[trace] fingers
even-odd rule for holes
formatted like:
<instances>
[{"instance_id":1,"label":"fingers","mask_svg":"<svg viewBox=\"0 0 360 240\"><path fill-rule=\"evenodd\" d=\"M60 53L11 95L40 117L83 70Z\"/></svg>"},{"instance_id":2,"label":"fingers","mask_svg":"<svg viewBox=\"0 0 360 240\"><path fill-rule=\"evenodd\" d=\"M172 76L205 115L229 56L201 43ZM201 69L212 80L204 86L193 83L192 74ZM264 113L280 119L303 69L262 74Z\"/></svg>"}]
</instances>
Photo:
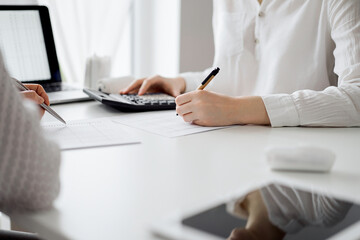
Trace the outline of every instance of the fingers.
<instances>
[{"instance_id":1,"label":"fingers","mask_svg":"<svg viewBox=\"0 0 360 240\"><path fill-rule=\"evenodd\" d=\"M146 93L150 87L156 83L159 79L158 80L158 76L153 77L149 78L148 78L144 80L139 90L138 95L142 95Z\"/></svg>"},{"instance_id":2,"label":"fingers","mask_svg":"<svg viewBox=\"0 0 360 240\"><path fill-rule=\"evenodd\" d=\"M170 95L174 96L172 97L177 97L182 93L178 90L172 90L171 92L170 90Z\"/></svg>"},{"instance_id":3,"label":"fingers","mask_svg":"<svg viewBox=\"0 0 360 240\"><path fill-rule=\"evenodd\" d=\"M38 104L40 104L44 103L44 99L40 96L34 91L33 90L30 90L26 91L22 91L21 93L24 97L33 101Z\"/></svg>"},{"instance_id":4,"label":"fingers","mask_svg":"<svg viewBox=\"0 0 360 240\"><path fill-rule=\"evenodd\" d=\"M49 101L47 96L46 94L47 100L47 104L44 99L44 98L40 96L33 90L27 90L29 91L24 91L20 92L23 97L31 100L40 105L40 104L44 103L48 105ZM41 117L45 114L45 110L41 107L39 106L40 115ZM27 87L29 88L28 85Z\"/></svg>"},{"instance_id":5,"label":"fingers","mask_svg":"<svg viewBox=\"0 0 360 240\"><path fill-rule=\"evenodd\" d=\"M193 113L190 113L186 114L182 116L184 121L187 122L196 124L196 123L198 120L195 114Z\"/></svg>"},{"instance_id":6,"label":"fingers","mask_svg":"<svg viewBox=\"0 0 360 240\"><path fill-rule=\"evenodd\" d=\"M235 105L236 101L234 99L218 94L206 91L195 91L178 96L175 100L177 105L176 110L178 114L182 115L185 121L195 124L203 126L219 126L230 125L234 124L236 117L234 117L234 112L236 112L238 108Z\"/></svg>"},{"instance_id":7,"label":"fingers","mask_svg":"<svg viewBox=\"0 0 360 240\"><path fill-rule=\"evenodd\" d=\"M25 84L25 86L31 90L32 90L43 99L43 101L46 105L50 105L49 98L46 92L42 86L38 84Z\"/></svg>"},{"instance_id":8,"label":"fingers","mask_svg":"<svg viewBox=\"0 0 360 240\"><path fill-rule=\"evenodd\" d=\"M50 104L49 98L46 92L42 86L40 85L38 85L37 94L41 96L44 100L44 103L49 106Z\"/></svg>"},{"instance_id":9,"label":"fingers","mask_svg":"<svg viewBox=\"0 0 360 240\"><path fill-rule=\"evenodd\" d=\"M228 240L252 240L256 239L250 232L243 228L236 228L234 229L233 229L230 235L227 239Z\"/></svg>"},{"instance_id":10,"label":"fingers","mask_svg":"<svg viewBox=\"0 0 360 240\"><path fill-rule=\"evenodd\" d=\"M193 112L194 104L192 104L193 97L195 96L194 93L195 92L192 92L188 93L178 96L175 100L177 106L176 109L177 114L178 114L184 118L182 119L186 122L195 123L195 125L197 120L197 115Z\"/></svg>"},{"instance_id":11,"label":"fingers","mask_svg":"<svg viewBox=\"0 0 360 240\"><path fill-rule=\"evenodd\" d=\"M175 101L177 106L180 106L185 104L191 102L191 101L193 98L197 91L193 92L191 92L183 94L177 97L176 97Z\"/></svg>"},{"instance_id":12,"label":"fingers","mask_svg":"<svg viewBox=\"0 0 360 240\"><path fill-rule=\"evenodd\" d=\"M147 92L148 92L149 89L154 83L157 79L157 75L156 77L138 79L134 81L125 89L120 91L120 94L135 94L142 95Z\"/></svg>"},{"instance_id":13,"label":"fingers","mask_svg":"<svg viewBox=\"0 0 360 240\"><path fill-rule=\"evenodd\" d=\"M186 122L197 124L198 119L196 114L192 112L192 105L190 104L186 104L179 107L177 107L176 111L181 117L182 115L183 120Z\"/></svg>"},{"instance_id":14,"label":"fingers","mask_svg":"<svg viewBox=\"0 0 360 240\"><path fill-rule=\"evenodd\" d=\"M192 104L182 104L184 105L179 106L181 105L177 105L176 109L176 113L181 116L188 114L192 112L191 105ZM190 103L189 101L188 103Z\"/></svg>"},{"instance_id":15,"label":"fingers","mask_svg":"<svg viewBox=\"0 0 360 240\"><path fill-rule=\"evenodd\" d=\"M128 87L120 91L120 94L125 94L134 93L138 92L138 90L141 86L143 82L146 78L141 78L143 79L138 79L133 81Z\"/></svg>"},{"instance_id":16,"label":"fingers","mask_svg":"<svg viewBox=\"0 0 360 240\"><path fill-rule=\"evenodd\" d=\"M169 94L175 97L179 96L181 92L185 89L185 80L182 78L165 78L161 76L157 75L147 78L138 79L133 82L126 88L120 91L120 94L138 93L136 94L141 95L142 95L146 93L151 93L155 92L156 93L161 92Z\"/></svg>"}]
</instances>

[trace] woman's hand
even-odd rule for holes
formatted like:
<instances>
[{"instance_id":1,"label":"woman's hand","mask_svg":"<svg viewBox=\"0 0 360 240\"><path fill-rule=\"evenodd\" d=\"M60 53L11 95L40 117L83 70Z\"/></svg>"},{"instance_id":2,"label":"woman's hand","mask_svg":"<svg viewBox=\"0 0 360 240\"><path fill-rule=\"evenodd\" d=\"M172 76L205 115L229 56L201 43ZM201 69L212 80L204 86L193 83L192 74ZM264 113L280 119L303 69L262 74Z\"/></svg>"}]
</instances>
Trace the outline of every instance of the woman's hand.
<instances>
[{"instance_id":1,"label":"woman's hand","mask_svg":"<svg viewBox=\"0 0 360 240\"><path fill-rule=\"evenodd\" d=\"M38 84L24 84L29 90L20 92L22 96L33 101L38 104L40 104L44 103L49 106L50 105L49 98L42 86ZM42 117L46 111L44 109L40 107L40 113Z\"/></svg>"},{"instance_id":2,"label":"woman's hand","mask_svg":"<svg viewBox=\"0 0 360 240\"><path fill-rule=\"evenodd\" d=\"M137 93L138 95L142 95L146 93L163 92L176 97L185 91L185 81L182 77L174 78L167 78L158 75L148 78L144 78L133 81L128 87L120 91L120 94L133 94Z\"/></svg>"},{"instance_id":3,"label":"woman's hand","mask_svg":"<svg viewBox=\"0 0 360 240\"><path fill-rule=\"evenodd\" d=\"M177 103L176 111L179 115L183 117L184 121L193 123L198 125L209 126L215 126L232 125L238 123L237 119L239 108L239 104L237 99L223 95L207 91L197 90L192 92L184 94L176 98L176 105Z\"/></svg>"},{"instance_id":4,"label":"woman's hand","mask_svg":"<svg viewBox=\"0 0 360 240\"><path fill-rule=\"evenodd\" d=\"M176 102L177 106L176 111L186 122L191 122L198 125L209 126L222 126L238 124L269 124L270 122L263 102L261 97L231 97L207 91L198 90L181 95L176 98Z\"/></svg>"}]
</instances>

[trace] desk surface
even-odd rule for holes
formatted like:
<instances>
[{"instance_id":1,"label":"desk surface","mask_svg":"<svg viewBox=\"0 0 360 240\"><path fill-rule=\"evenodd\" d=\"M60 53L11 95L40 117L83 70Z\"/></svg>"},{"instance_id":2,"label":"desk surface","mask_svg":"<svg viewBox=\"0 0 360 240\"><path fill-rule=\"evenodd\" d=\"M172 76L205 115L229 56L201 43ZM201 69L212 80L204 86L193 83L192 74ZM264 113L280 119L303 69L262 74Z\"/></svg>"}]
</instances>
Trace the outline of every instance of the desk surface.
<instances>
[{"instance_id":1,"label":"desk surface","mask_svg":"<svg viewBox=\"0 0 360 240\"><path fill-rule=\"evenodd\" d=\"M148 230L151 224L174 213L189 212L216 200L233 196L252 186L272 181L292 183L300 187L316 189L360 202L360 158L360 128L275 128L260 126L238 126L230 128L171 139L134 129L132 131L139 135L142 140L142 144L68 151L62 152L61 181L61 192L52 210L29 214L13 215L12 219L19 227L37 232L49 239L155 239ZM337 160L331 173L325 174L291 173L271 172L265 162L264 148L274 145L289 145L301 143L311 144L332 149L337 154ZM124 114L94 102L79 103L54 106L55 110L66 120L73 120L112 116L120 116ZM43 121L54 121L50 115L45 115Z\"/></svg>"}]
</instances>

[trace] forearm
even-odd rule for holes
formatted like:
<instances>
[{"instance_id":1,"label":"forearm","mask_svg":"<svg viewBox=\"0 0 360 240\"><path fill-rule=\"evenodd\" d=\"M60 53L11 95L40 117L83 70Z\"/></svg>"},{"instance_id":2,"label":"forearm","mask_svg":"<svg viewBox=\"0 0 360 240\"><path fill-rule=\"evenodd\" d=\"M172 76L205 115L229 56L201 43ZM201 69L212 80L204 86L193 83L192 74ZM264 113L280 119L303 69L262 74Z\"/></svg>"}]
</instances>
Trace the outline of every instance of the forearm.
<instances>
[{"instance_id":1,"label":"forearm","mask_svg":"<svg viewBox=\"0 0 360 240\"><path fill-rule=\"evenodd\" d=\"M247 97L238 97L234 100L237 102L237 110L236 108L237 116L237 124L248 124L265 125L269 125L270 121L263 101L261 97L257 96L249 96Z\"/></svg>"}]
</instances>

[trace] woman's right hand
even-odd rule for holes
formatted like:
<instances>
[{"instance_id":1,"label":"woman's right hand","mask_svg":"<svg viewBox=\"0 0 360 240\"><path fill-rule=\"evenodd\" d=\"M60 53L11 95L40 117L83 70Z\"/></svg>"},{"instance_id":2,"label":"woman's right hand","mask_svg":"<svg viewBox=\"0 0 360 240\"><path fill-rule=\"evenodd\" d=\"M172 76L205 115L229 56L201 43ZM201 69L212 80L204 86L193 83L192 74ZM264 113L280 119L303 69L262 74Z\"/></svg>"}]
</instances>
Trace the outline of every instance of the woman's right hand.
<instances>
[{"instance_id":1,"label":"woman's right hand","mask_svg":"<svg viewBox=\"0 0 360 240\"><path fill-rule=\"evenodd\" d=\"M126 88L120 91L120 94L135 94L142 95L146 93L163 92L176 97L185 91L186 84L184 78L180 77L174 78L167 78L157 75L152 77L146 78L138 79L134 81Z\"/></svg>"},{"instance_id":2,"label":"woman's right hand","mask_svg":"<svg viewBox=\"0 0 360 240\"><path fill-rule=\"evenodd\" d=\"M23 97L31 100L40 105L40 104L44 103L49 106L50 105L49 98L46 92L42 86L38 84L23 84L30 90L25 91L21 91L20 93ZM40 108L39 106L41 118L44 115L45 111L41 106Z\"/></svg>"}]
</instances>

